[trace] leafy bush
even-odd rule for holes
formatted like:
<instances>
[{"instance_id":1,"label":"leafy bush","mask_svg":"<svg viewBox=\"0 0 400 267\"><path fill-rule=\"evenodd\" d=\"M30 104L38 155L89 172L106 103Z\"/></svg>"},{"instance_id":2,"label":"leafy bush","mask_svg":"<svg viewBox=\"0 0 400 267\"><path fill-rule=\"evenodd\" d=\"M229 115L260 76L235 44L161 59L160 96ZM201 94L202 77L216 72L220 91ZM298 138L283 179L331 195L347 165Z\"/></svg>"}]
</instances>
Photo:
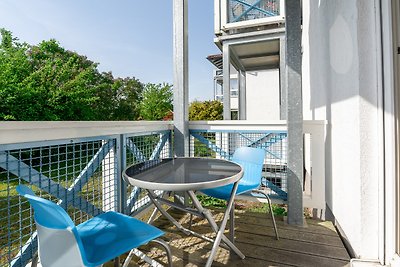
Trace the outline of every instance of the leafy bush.
<instances>
[{"instance_id":1,"label":"leafy bush","mask_svg":"<svg viewBox=\"0 0 400 267\"><path fill-rule=\"evenodd\" d=\"M189 120L194 120L192 121L201 120L222 120L223 118L223 106L221 102L215 100L213 101L205 101L203 102L199 101L195 101L190 104L189 109Z\"/></svg>"}]
</instances>

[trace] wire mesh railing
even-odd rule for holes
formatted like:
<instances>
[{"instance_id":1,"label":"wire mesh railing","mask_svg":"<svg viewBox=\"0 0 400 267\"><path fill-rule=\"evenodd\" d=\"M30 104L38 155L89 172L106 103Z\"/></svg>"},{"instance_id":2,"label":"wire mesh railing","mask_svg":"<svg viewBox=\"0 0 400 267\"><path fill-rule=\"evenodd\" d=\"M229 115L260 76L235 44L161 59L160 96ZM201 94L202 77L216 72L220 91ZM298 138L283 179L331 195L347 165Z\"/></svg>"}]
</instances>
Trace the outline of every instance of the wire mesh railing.
<instances>
[{"instance_id":1,"label":"wire mesh railing","mask_svg":"<svg viewBox=\"0 0 400 267\"><path fill-rule=\"evenodd\" d=\"M285 203L288 198L288 164L290 151L289 150L290 145L287 140L288 135L286 121L275 121L271 122L253 121L193 121L189 123L190 137L190 156L210 157L230 159L236 148L243 146L256 147L263 148L266 153L263 169L263 175L261 182L267 193L279 203ZM303 160L303 183L302 187L303 203L304 207L321 209L325 209L325 153L326 121L317 121L303 121L303 132L304 148L302 157L297 157ZM265 201L261 195L251 195L256 197L259 201Z\"/></svg>"},{"instance_id":2,"label":"wire mesh railing","mask_svg":"<svg viewBox=\"0 0 400 267\"><path fill-rule=\"evenodd\" d=\"M268 188L271 197L286 200L287 196L287 135L286 131L240 131L232 130L191 130L190 149L190 155L197 157L206 157L221 158L230 160L235 150L239 147L255 147L265 149L266 155L264 160L262 184Z\"/></svg>"},{"instance_id":3,"label":"wire mesh railing","mask_svg":"<svg viewBox=\"0 0 400 267\"><path fill-rule=\"evenodd\" d=\"M150 203L139 189L130 187L124 184L121 178L122 169L127 165L161 157L171 157L171 130L166 130L83 138L60 140L48 142L44 141L31 142L0 146L0 266L24 266L37 254L37 240L33 214L29 204L25 199L18 196L15 187L20 184L27 184L41 197L51 200L60 205L67 211L73 221L78 224L104 212L112 210L133 214Z\"/></svg>"},{"instance_id":4,"label":"wire mesh railing","mask_svg":"<svg viewBox=\"0 0 400 267\"><path fill-rule=\"evenodd\" d=\"M162 132L142 135L129 135L125 137L126 145L126 166L156 159L172 157L171 134L170 130ZM149 199L147 196L145 191L137 187L127 186L127 196L126 200L125 213L132 214L135 212L140 212L149 203Z\"/></svg>"},{"instance_id":5,"label":"wire mesh railing","mask_svg":"<svg viewBox=\"0 0 400 267\"><path fill-rule=\"evenodd\" d=\"M150 205L150 200L141 189L124 184L121 174L124 168L130 165L154 159L172 157L172 124L165 122L150 123L146 122L113 123L106 127L97 122L89 126L85 127L80 124L74 128L61 125L56 130L44 122L35 129L22 133L18 125L13 125L7 137L15 135L11 140L18 140L13 143L2 138L0 144L0 266L23 266L35 256L37 250L36 229L30 204L18 196L15 187L20 184L27 184L39 195L57 203L67 210L74 222L78 224L105 211L113 210L134 216ZM268 124L237 121L226 122L189 122L190 136L190 156L230 159L236 148L242 146L260 147L266 151L262 183L269 188L271 196L284 201L287 197L287 164L288 154L285 122ZM306 207L321 207L325 204L324 185L324 154L325 122L308 122L304 124L305 142L305 172L309 187L303 195ZM95 137L90 137L93 131L97 131Z\"/></svg>"}]
</instances>

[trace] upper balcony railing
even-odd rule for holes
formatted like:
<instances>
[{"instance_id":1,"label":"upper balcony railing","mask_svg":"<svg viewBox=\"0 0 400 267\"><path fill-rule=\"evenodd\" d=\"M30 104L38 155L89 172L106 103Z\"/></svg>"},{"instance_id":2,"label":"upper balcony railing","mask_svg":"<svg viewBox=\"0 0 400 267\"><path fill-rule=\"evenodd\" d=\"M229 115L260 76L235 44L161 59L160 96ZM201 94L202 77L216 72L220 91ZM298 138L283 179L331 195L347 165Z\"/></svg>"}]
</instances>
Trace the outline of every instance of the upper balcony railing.
<instances>
[{"instance_id":1,"label":"upper balcony railing","mask_svg":"<svg viewBox=\"0 0 400 267\"><path fill-rule=\"evenodd\" d=\"M221 34L221 31L226 31L232 29L251 27L284 22L285 17L284 6L284 0L215 0L215 35Z\"/></svg>"}]
</instances>

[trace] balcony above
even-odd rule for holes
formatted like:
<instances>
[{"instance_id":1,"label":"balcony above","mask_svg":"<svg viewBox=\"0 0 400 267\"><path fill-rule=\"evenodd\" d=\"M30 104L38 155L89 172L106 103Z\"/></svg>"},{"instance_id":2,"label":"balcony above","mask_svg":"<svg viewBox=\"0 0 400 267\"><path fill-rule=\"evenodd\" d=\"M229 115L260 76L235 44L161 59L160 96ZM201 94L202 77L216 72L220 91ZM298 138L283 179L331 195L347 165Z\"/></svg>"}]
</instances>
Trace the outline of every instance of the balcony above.
<instances>
[{"instance_id":1,"label":"balcony above","mask_svg":"<svg viewBox=\"0 0 400 267\"><path fill-rule=\"evenodd\" d=\"M284 4L284 0L215 0L215 34L220 35L226 33L230 34L262 29L274 27L281 27L285 20Z\"/></svg>"}]
</instances>

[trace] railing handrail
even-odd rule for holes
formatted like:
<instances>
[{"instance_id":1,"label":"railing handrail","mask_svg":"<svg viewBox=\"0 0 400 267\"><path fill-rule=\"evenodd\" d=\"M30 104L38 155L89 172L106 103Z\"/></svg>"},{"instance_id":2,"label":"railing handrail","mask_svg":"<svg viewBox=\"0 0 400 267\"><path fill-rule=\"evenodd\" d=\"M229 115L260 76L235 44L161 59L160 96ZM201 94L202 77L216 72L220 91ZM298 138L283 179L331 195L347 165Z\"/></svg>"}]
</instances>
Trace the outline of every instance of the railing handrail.
<instances>
[{"instance_id":1,"label":"railing handrail","mask_svg":"<svg viewBox=\"0 0 400 267\"><path fill-rule=\"evenodd\" d=\"M254 120L222 120L220 121L189 121L189 129L192 130L239 130L237 131L246 130L283 130L287 130L287 120L274 120L270 121ZM323 126L327 124L327 120L304 120L303 123L304 130L314 125L319 125Z\"/></svg>"},{"instance_id":2,"label":"railing handrail","mask_svg":"<svg viewBox=\"0 0 400 267\"><path fill-rule=\"evenodd\" d=\"M41 141L48 141L66 139L83 138L97 136L106 136L110 135L130 133L134 132L137 133L168 130L173 130L173 121L28 121L14 121L12 122L0 122L0 145L21 143Z\"/></svg>"}]
</instances>

